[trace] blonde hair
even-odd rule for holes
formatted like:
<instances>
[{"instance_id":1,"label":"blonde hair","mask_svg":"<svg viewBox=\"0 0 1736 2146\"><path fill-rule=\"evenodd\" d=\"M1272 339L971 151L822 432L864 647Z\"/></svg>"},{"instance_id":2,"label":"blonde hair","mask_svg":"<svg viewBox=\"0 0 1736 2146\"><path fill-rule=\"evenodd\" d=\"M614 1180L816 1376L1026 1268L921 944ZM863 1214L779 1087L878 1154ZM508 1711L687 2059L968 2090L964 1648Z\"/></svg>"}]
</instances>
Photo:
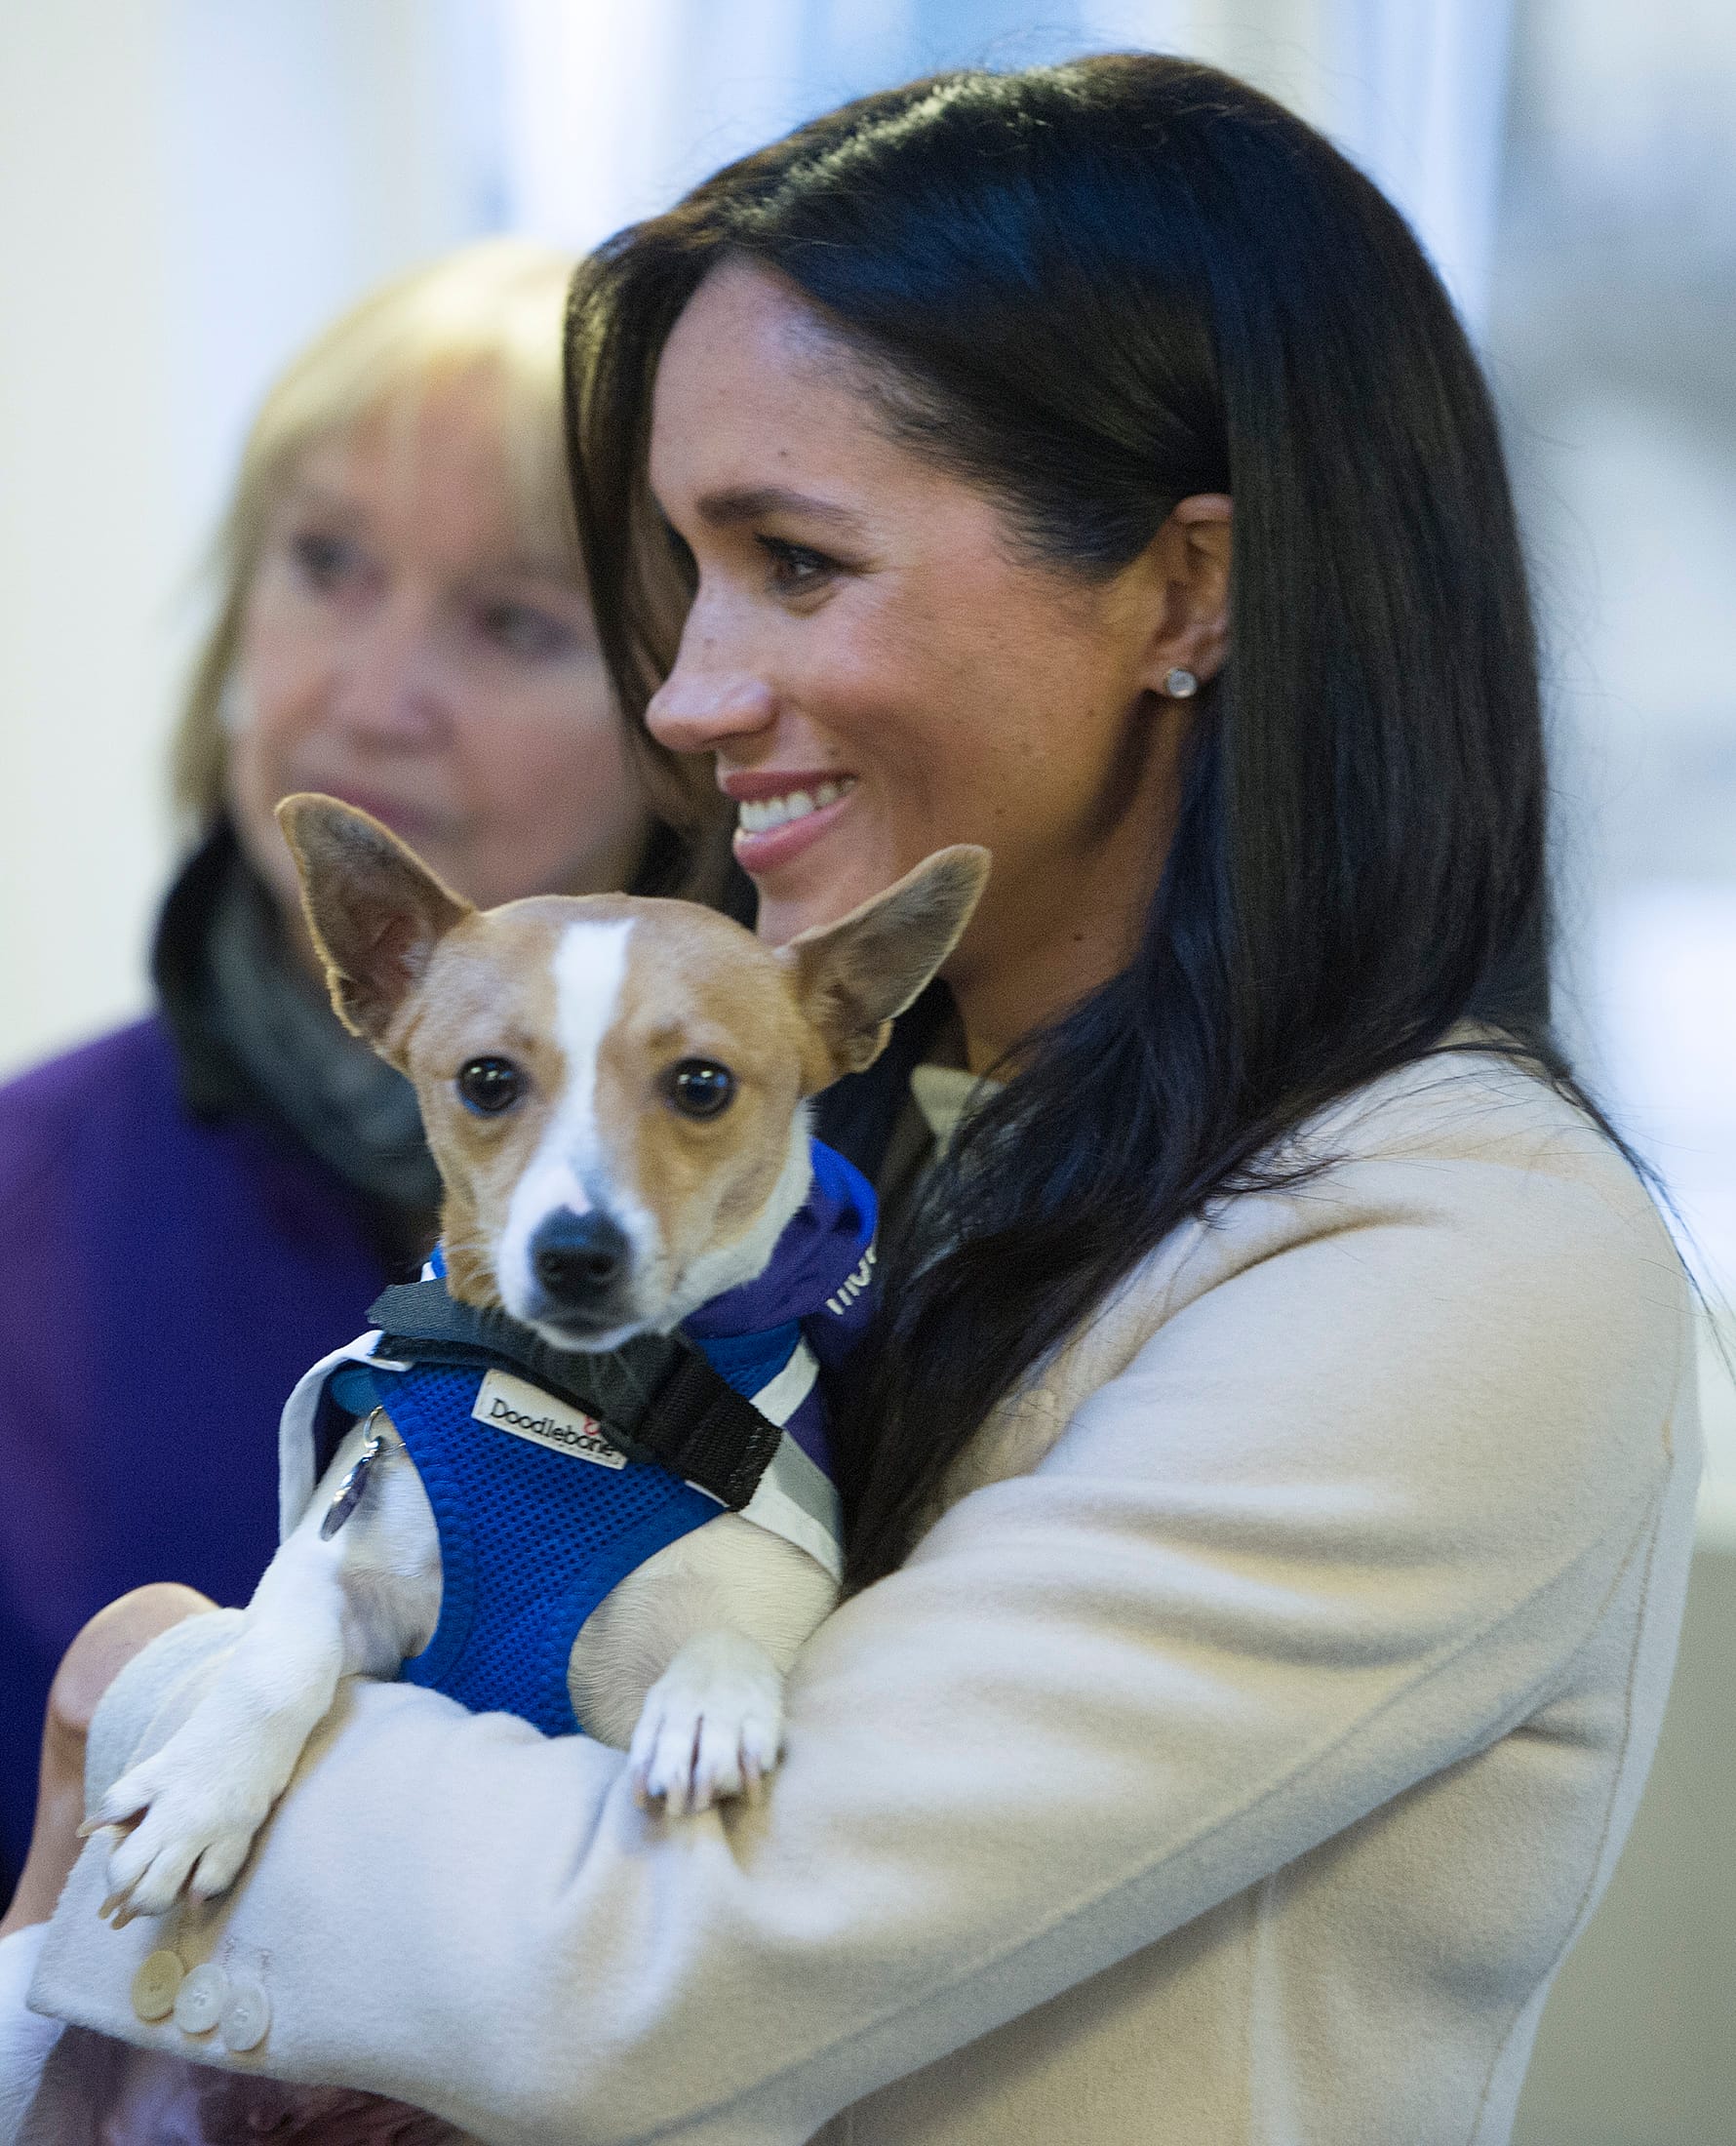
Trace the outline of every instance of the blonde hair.
<instances>
[{"instance_id":1,"label":"blonde hair","mask_svg":"<svg viewBox=\"0 0 1736 2146\"><path fill-rule=\"evenodd\" d=\"M575 581L582 576L563 453L562 321L572 258L521 237L476 243L380 287L322 333L285 371L268 392L246 440L234 493L217 535L210 563L219 592L215 618L194 662L172 752L174 803L197 828L208 826L223 809L228 741L221 708L238 654L246 604L274 511L310 449L367 419L388 415L409 424L429 393L473 380L495 399L508 485L525 535L545 554L571 559Z\"/></svg>"}]
</instances>

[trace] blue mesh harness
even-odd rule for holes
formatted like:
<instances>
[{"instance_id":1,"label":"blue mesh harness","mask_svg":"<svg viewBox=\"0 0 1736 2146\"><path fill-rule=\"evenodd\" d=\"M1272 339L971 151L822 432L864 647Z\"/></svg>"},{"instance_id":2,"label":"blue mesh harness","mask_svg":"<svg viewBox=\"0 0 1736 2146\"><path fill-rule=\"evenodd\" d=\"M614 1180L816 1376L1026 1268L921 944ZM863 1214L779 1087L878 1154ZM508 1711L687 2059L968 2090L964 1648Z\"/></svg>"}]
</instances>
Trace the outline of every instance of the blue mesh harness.
<instances>
[{"instance_id":1,"label":"blue mesh harness","mask_svg":"<svg viewBox=\"0 0 1736 2146\"><path fill-rule=\"evenodd\" d=\"M402 1680L445 1692L473 1711L511 1711L549 1735L578 1731L566 1680L572 1644L587 1617L620 1580L664 1547L718 1516L725 1504L651 1456L628 1456L595 1420L529 1380L523 1356L502 1354L485 1362L391 1364L366 1356L326 1367L298 1416L326 1451L342 1425L382 1406L416 1466L437 1521L443 1570L441 1615L429 1647L403 1666ZM867 1322L873 1263L874 1193L849 1164L813 1142L814 1186L759 1278L704 1307L682 1330L732 1391L770 1410L785 1431L773 1476L744 1508L747 1517L813 1546L794 1500L814 1504L813 1484L830 1485L819 1373L842 1361Z\"/></svg>"},{"instance_id":2,"label":"blue mesh harness","mask_svg":"<svg viewBox=\"0 0 1736 2146\"><path fill-rule=\"evenodd\" d=\"M439 1531L443 1586L440 1618L429 1647L403 1666L402 1680L444 1692L474 1711L512 1711L549 1735L577 1729L567 1688L568 1661L577 1630L616 1583L659 1550L719 1514L720 1504L655 1461L630 1462L598 1438L599 1453L549 1450L478 1418L474 1411L487 1375L483 1371L417 1365L399 1374L358 1367L342 1382L347 1388L364 1379L389 1414L426 1488Z\"/></svg>"}]
</instances>

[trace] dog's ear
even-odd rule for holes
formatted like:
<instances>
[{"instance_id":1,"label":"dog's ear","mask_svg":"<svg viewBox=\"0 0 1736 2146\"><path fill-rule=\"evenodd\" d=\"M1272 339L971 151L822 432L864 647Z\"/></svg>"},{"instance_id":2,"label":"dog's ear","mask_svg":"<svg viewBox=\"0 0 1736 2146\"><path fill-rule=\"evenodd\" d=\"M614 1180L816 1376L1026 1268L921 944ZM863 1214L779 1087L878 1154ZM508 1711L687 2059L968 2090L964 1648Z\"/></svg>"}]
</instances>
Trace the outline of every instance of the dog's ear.
<instances>
[{"instance_id":1,"label":"dog's ear","mask_svg":"<svg viewBox=\"0 0 1736 2146\"><path fill-rule=\"evenodd\" d=\"M285 798L276 815L300 876L303 906L313 942L324 966L334 1008L346 1027L377 1048L445 934L472 911L399 838L366 813L325 796L303 793Z\"/></svg>"},{"instance_id":2,"label":"dog's ear","mask_svg":"<svg viewBox=\"0 0 1736 2146\"><path fill-rule=\"evenodd\" d=\"M990 852L976 846L957 845L935 853L891 887L833 924L803 933L778 951L777 958L788 969L798 1004L817 1046L805 1069L805 1093L870 1065L887 1043L892 1019L919 996L956 945L973 912L990 871Z\"/></svg>"}]
</instances>

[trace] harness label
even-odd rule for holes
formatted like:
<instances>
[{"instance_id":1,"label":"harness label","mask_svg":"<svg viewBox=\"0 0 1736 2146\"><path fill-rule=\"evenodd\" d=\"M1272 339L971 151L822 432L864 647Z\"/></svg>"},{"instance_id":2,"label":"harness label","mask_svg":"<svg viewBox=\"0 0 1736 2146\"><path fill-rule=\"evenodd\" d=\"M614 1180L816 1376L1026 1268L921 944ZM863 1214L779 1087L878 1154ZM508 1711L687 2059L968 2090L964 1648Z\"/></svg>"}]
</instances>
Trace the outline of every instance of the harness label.
<instances>
[{"instance_id":1,"label":"harness label","mask_svg":"<svg viewBox=\"0 0 1736 2146\"><path fill-rule=\"evenodd\" d=\"M470 1413L476 1419L544 1448L613 1469L626 1467L627 1457L606 1440L597 1421L514 1374L492 1369L485 1376Z\"/></svg>"}]
</instances>

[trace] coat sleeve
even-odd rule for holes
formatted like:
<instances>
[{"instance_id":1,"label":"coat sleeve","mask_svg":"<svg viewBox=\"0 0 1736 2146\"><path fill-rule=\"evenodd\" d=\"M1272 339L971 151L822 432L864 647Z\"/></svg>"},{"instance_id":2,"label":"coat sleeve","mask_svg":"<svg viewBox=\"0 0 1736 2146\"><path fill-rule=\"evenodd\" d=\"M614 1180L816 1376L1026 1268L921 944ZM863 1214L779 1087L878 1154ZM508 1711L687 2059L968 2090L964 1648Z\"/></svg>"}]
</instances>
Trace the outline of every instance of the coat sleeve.
<instances>
[{"instance_id":1,"label":"coat sleeve","mask_svg":"<svg viewBox=\"0 0 1736 2146\"><path fill-rule=\"evenodd\" d=\"M1250 1201L1196 1241L1193 1274L1125 1369L1085 1401L1033 1472L972 1491L938 1522L903 1570L845 1606L809 1643L791 1683L787 1760L763 1806L667 1825L634 1808L618 1754L578 1737L555 1741L406 1687L359 1686L309 1752L238 1893L198 1942L257 1966L273 2005L269 2069L406 2097L506 2145L672 2139L734 2146L805 2139L835 2112L1164 1937L1440 1769L1498 1740L1548 1698L1656 1517L1672 1466L1670 1419L1686 1329L1682 1284L1661 1230L1573 1172L1419 1157L1354 1164L1286 1197ZM86 1850L35 1997L106 2032L149 2042L124 2000L133 1965L160 1936L94 1925L102 1880Z\"/></svg>"}]
</instances>

